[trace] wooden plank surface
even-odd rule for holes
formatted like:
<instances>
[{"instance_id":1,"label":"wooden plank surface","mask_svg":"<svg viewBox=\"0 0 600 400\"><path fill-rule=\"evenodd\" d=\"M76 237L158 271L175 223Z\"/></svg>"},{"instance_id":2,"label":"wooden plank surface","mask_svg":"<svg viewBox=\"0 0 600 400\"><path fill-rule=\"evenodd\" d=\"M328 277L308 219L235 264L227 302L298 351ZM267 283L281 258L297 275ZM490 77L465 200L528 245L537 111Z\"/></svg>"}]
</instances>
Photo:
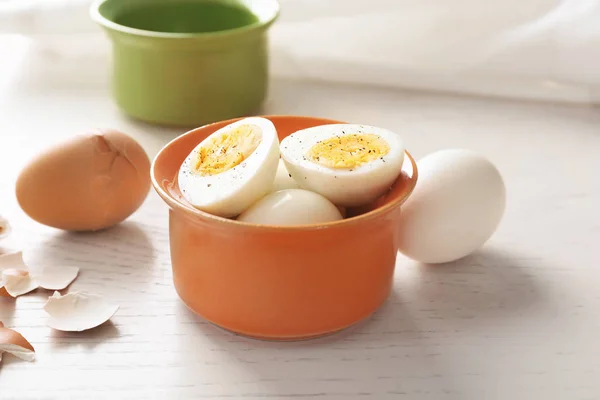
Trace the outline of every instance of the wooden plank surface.
<instances>
[{"instance_id":1,"label":"wooden plank surface","mask_svg":"<svg viewBox=\"0 0 600 400\"><path fill-rule=\"evenodd\" d=\"M78 264L83 270L71 289L102 293L121 307L110 323L87 333L58 333L45 326L44 300L51 293L39 291L13 300L0 299L0 320L24 334L37 349L37 361L26 364L6 355L0 367L0 399L109 399L124 398L214 399L233 398L257 399L290 398L363 399L600 399L600 210L600 113L597 108L527 103L281 81L274 81L264 112L313 115L387 127L403 135L408 149L417 157L447 147L467 147L483 153L496 163L505 177L508 193L508 210L498 232L481 251L452 265L424 266L399 257L393 296L371 319L337 335L318 340L283 344L250 340L224 332L196 317L180 302L171 284L166 208L154 192L128 222L107 231L90 234L71 234L44 227L28 219L19 209L14 198L14 182L19 171L32 155L54 142L91 127L115 127L136 137L152 157L166 142L182 132L133 122L120 114L110 99L105 78L80 82L75 75L39 68L8 77L0 87L0 212L13 223L14 233L0 244L0 251L23 250L26 261L33 266L45 263Z\"/></svg>"}]
</instances>

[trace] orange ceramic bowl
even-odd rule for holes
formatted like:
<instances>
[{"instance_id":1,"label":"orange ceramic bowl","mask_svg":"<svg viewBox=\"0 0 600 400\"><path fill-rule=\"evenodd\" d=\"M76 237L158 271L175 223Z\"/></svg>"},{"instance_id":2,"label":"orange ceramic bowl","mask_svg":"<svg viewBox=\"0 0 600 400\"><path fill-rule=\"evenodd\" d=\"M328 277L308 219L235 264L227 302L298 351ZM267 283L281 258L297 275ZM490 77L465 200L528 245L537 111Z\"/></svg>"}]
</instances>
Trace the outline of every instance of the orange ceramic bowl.
<instances>
[{"instance_id":1,"label":"orange ceramic bowl","mask_svg":"<svg viewBox=\"0 0 600 400\"><path fill-rule=\"evenodd\" d=\"M167 144L154 159L151 172L154 188L169 207L170 247L174 284L179 296L190 309L212 323L239 334L263 339L290 340L320 336L343 329L369 316L385 301L391 290L397 253L400 207L413 191L417 180L417 169L413 159L407 152L402 173L389 192L372 204L360 209L349 209L349 218L325 224L296 226L274 226L256 225L218 217L195 209L183 199L176 182L177 171L185 158L199 142L218 129L238 119L233 119L203 126L186 133ZM324 124L341 122L319 118L292 116L266 116L277 128L280 140L297 130Z\"/></svg>"}]
</instances>

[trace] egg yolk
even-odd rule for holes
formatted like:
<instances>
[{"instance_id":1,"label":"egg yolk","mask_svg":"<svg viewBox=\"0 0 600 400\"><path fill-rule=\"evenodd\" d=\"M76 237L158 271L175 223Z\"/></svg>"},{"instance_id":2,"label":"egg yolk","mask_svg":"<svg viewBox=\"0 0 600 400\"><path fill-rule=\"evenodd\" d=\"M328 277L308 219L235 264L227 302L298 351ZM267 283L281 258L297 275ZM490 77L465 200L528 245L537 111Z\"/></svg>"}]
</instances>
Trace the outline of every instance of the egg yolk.
<instances>
[{"instance_id":1,"label":"egg yolk","mask_svg":"<svg viewBox=\"0 0 600 400\"><path fill-rule=\"evenodd\" d=\"M307 153L307 157L313 162L329 168L341 169L353 168L373 161L386 155L390 150L389 144L379 136L374 134L350 134L341 136L335 136L319 142L312 146Z\"/></svg>"},{"instance_id":2,"label":"egg yolk","mask_svg":"<svg viewBox=\"0 0 600 400\"><path fill-rule=\"evenodd\" d=\"M261 142L262 138L262 131L257 125L241 125L225 132L221 135L213 137L208 143L199 150L198 157L195 167L197 172L203 176L220 174L240 164L252 154Z\"/></svg>"}]
</instances>

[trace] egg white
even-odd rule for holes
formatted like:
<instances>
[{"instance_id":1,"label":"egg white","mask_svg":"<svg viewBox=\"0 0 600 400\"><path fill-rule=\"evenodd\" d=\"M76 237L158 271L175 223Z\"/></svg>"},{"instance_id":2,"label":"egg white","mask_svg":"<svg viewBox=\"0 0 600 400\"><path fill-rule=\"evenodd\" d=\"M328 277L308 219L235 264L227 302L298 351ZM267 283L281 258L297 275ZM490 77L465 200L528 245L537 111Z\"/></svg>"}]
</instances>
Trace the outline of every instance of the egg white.
<instances>
[{"instance_id":1,"label":"egg white","mask_svg":"<svg viewBox=\"0 0 600 400\"><path fill-rule=\"evenodd\" d=\"M400 136L386 129L366 125L344 124L328 124L297 131L281 141L280 146L281 157L284 161L286 168L301 188L313 191L326 197L336 205L350 207L367 204L375 200L389 189L401 172L405 151L403 141ZM311 161L306 155L312 146L323 140L338 136L349 135L353 134L376 134L389 145L389 152L381 157L353 168L330 168Z\"/></svg>"},{"instance_id":2,"label":"egg white","mask_svg":"<svg viewBox=\"0 0 600 400\"><path fill-rule=\"evenodd\" d=\"M214 132L194 148L186 158L180 168L178 176L178 184L184 198L197 209L219 216L228 218L237 216L248 207L271 191L279 160L279 142L275 126L270 120L259 117L249 117L230 124ZM229 130L245 124L258 126L262 133L262 138L256 149L242 162L229 170L213 175L202 176L193 172L199 151L212 137L221 135Z\"/></svg>"},{"instance_id":3,"label":"egg white","mask_svg":"<svg viewBox=\"0 0 600 400\"><path fill-rule=\"evenodd\" d=\"M292 178L287 169L282 159L280 158L277 171L271 191L271 192L275 192L280 190L289 189L299 188L298 183Z\"/></svg>"},{"instance_id":4,"label":"egg white","mask_svg":"<svg viewBox=\"0 0 600 400\"><path fill-rule=\"evenodd\" d=\"M278 226L316 224L330 222L343 219L343 216L337 207L322 195L302 189L292 188L277 191L269 194L252 205L241 214L236 220L240 221L257 224Z\"/></svg>"}]
</instances>

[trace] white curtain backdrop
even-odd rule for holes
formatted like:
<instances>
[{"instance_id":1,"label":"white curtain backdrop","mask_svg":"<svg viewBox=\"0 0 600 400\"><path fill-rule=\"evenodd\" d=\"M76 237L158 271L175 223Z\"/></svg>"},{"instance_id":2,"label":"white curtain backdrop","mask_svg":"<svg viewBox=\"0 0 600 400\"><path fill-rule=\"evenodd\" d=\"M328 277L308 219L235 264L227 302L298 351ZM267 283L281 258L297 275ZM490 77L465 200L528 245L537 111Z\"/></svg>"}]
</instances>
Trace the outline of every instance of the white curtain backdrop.
<instances>
[{"instance_id":1,"label":"white curtain backdrop","mask_svg":"<svg viewBox=\"0 0 600 400\"><path fill-rule=\"evenodd\" d=\"M472 0L281 0L282 14L270 33L272 74L279 77L331 81L358 84L476 94L516 98L583 103L600 103L600 0L510 0L494 1ZM89 67L101 59L108 60L111 45L99 28L88 19L88 8L91 0L0 0L0 34L19 34L29 37L36 47L77 65L77 59Z\"/></svg>"}]
</instances>

